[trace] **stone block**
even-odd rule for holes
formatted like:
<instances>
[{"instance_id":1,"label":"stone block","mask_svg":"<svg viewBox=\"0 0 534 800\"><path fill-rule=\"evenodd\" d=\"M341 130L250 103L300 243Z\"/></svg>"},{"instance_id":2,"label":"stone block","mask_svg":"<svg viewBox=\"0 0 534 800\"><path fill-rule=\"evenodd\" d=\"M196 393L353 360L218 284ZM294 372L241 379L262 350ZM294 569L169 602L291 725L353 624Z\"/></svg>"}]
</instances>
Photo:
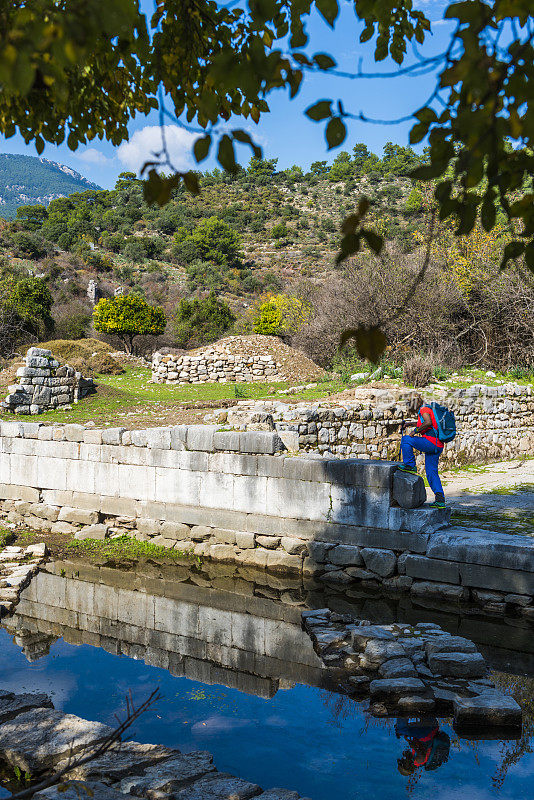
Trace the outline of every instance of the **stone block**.
<instances>
[{"instance_id":1,"label":"stone block","mask_svg":"<svg viewBox=\"0 0 534 800\"><path fill-rule=\"evenodd\" d=\"M469 529L452 527L431 537L426 554L430 557L467 563L534 572L534 550L530 536L494 532L482 529Z\"/></svg>"},{"instance_id":2,"label":"stone block","mask_svg":"<svg viewBox=\"0 0 534 800\"><path fill-rule=\"evenodd\" d=\"M269 481L274 480L259 476L237 475L233 477L233 500L231 504L221 505L222 508L230 508L235 511L261 515L270 513L269 500Z\"/></svg>"},{"instance_id":3,"label":"stone block","mask_svg":"<svg viewBox=\"0 0 534 800\"><path fill-rule=\"evenodd\" d=\"M408 576L426 581L436 581L442 583L460 584L460 574L459 565L454 562L440 559L433 559L418 555L406 554L403 558L404 573Z\"/></svg>"},{"instance_id":4,"label":"stone block","mask_svg":"<svg viewBox=\"0 0 534 800\"><path fill-rule=\"evenodd\" d=\"M319 563L323 563L329 559L329 553L335 545L333 543L329 543L317 541L310 541L308 544L308 550L311 559Z\"/></svg>"},{"instance_id":5,"label":"stone block","mask_svg":"<svg viewBox=\"0 0 534 800\"><path fill-rule=\"evenodd\" d=\"M147 447L147 434L146 430L130 430L130 444L137 447Z\"/></svg>"},{"instance_id":6,"label":"stone block","mask_svg":"<svg viewBox=\"0 0 534 800\"><path fill-rule=\"evenodd\" d=\"M91 539L102 540L107 538L109 530L108 526L104 524L95 524L93 525L89 525L83 528L76 533L74 538L81 540L86 539Z\"/></svg>"},{"instance_id":7,"label":"stone block","mask_svg":"<svg viewBox=\"0 0 534 800\"><path fill-rule=\"evenodd\" d=\"M115 427L113 428L107 428L100 431L92 431L96 434L100 434L100 436L95 436L94 444L101 444L119 446L122 440L122 435L126 429L123 427ZM84 435L84 441L88 441L87 440ZM100 437L101 441L97 441Z\"/></svg>"},{"instance_id":8,"label":"stone block","mask_svg":"<svg viewBox=\"0 0 534 800\"><path fill-rule=\"evenodd\" d=\"M308 458L304 457L288 457L283 460L283 477L293 480L316 481L325 481L325 468L321 459L312 458Z\"/></svg>"},{"instance_id":9,"label":"stone block","mask_svg":"<svg viewBox=\"0 0 534 800\"><path fill-rule=\"evenodd\" d=\"M281 543L283 550L292 555L301 555L307 550L307 546L305 541L292 537L282 537Z\"/></svg>"},{"instance_id":10,"label":"stone block","mask_svg":"<svg viewBox=\"0 0 534 800\"><path fill-rule=\"evenodd\" d=\"M180 451L185 450L186 446L187 430L187 425L175 425L177 426L172 426L170 430L171 434L170 438L171 448Z\"/></svg>"},{"instance_id":11,"label":"stone block","mask_svg":"<svg viewBox=\"0 0 534 800\"><path fill-rule=\"evenodd\" d=\"M453 708L455 728L461 729L472 729L487 730L489 726L507 728L507 727L520 728L522 723L522 713L521 708L512 696L504 694L497 690L488 688L475 697L467 697L455 696L453 703Z\"/></svg>"},{"instance_id":12,"label":"stone block","mask_svg":"<svg viewBox=\"0 0 534 800\"><path fill-rule=\"evenodd\" d=\"M234 477L228 473L210 472L200 474L199 487L199 503L202 507L213 508L221 508L231 510L234 506ZM255 482L257 478L243 478L242 476L241 481L250 481Z\"/></svg>"},{"instance_id":13,"label":"stone block","mask_svg":"<svg viewBox=\"0 0 534 800\"><path fill-rule=\"evenodd\" d=\"M268 505L267 512L276 516L324 522L331 520L332 516L330 497L330 486L326 484L319 484L307 481L271 478L267 478L267 493Z\"/></svg>"},{"instance_id":14,"label":"stone block","mask_svg":"<svg viewBox=\"0 0 534 800\"><path fill-rule=\"evenodd\" d=\"M39 439L39 431L42 426L42 423L22 423L22 434L25 439Z\"/></svg>"},{"instance_id":15,"label":"stone block","mask_svg":"<svg viewBox=\"0 0 534 800\"><path fill-rule=\"evenodd\" d=\"M253 533L239 531L235 533L235 540L236 546L240 549L247 549L254 548L255 544L255 537Z\"/></svg>"},{"instance_id":16,"label":"stone block","mask_svg":"<svg viewBox=\"0 0 534 800\"><path fill-rule=\"evenodd\" d=\"M337 545L326 554L326 559L329 563L345 567L360 566L364 564L360 548L347 545ZM316 552L313 547L310 554Z\"/></svg>"},{"instance_id":17,"label":"stone block","mask_svg":"<svg viewBox=\"0 0 534 800\"><path fill-rule=\"evenodd\" d=\"M487 672L486 662L480 653L449 652L445 653L434 653L428 656L428 664L431 671L436 675L440 675L444 677L459 678L479 678L484 676Z\"/></svg>"},{"instance_id":18,"label":"stone block","mask_svg":"<svg viewBox=\"0 0 534 800\"><path fill-rule=\"evenodd\" d=\"M258 456L252 455L244 455L239 453L227 452L216 452L208 456L208 470L214 472L220 472L237 475L255 476L262 473L258 472ZM270 461L276 461L279 459L273 459L269 458Z\"/></svg>"},{"instance_id":19,"label":"stone block","mask_svg":"<svg viewBox=\"0 0 534 800\"><path fill-rule=\"evenodd\" d=\"M382 488L341 485L331 485L331 506L329 514L329 520L343 524L384 529L388 527L388 516L390 508L390 500L389 493Z\"/></svg>"},{"instance_id":20,"label":"stone block","mask_svg":"<svg viewBox=\"0 0 534 800\"><path fill-rule=\"evenodd\" d=\"M145 534L149 536L153 536L160 533L161 522L159 520L147 518L138 518L136 522L136 528L138 532Z\"/></svg>"},{"instance_id":21,"label":"stone block","mask_svg":"<svg viewBox=\"0 0 534 800\"><path fill-rule=\"evenodd\" d=\"M462 584L466 586L511 593L529 595L534 595L534 573L511 569L501 569L496 567L473 564L459 564L459 570Z\"/></svg>"},{"instance_id":22,"label":"stone block","mask_svg":"<svg viewBox=\"0 0 534 800\"><path fill-rule=\"evenodd\" d=\"M156 478L156 468L148 466L141 466L118 464L119 496L124 497L130 497L139 500L151 500L155 498Z\"/></svg>"},{"instance_id":23,"label":"stone block","mask_svg":"<svg viewBox=\"0 0 534 800\"><path fill-rule=\"evenodd\" d=\"M75 424L66 424L64 430L65 438L67 441L78 442L82 442L84 439L84 435L85 429L83 425Z\"/></svg>"},{"instance_id":24,"label":"stone block","mask_svg":"<svg viewBox=\"0 0 534 800\"><path fill-rule=\"evenodd\" d=\"M147 447L162 450L167 450L171 448L171 428L162 426L147 429L146 432Z\"/></svg>"},{"instance_id":25,"label":"stone block","mask_svg":"<svg viewBox=\"0 0 534 800\"><path fill-rule=\"evenodd\" d=\"M84 429L83 441L84 443L96 445L101 445L103 441L103 430L99 429Z\"/></svg>"},{"instance_id":26,"label":"stone block","mask_svg":"<svg viewBox=\"0 0 534 800\"><path fill-rule=\"evenodd\" d=\"M213 438L213 444L215 450L240 452L240 442L241 432L237 431L215 431Z\"/></svg>"},{"instance_id":27,"label":"stone block","mask_svg":"<svg viewBox=\"0 0 534 800\"><path fill-rule=\"evenodd\" d=\"M464 586L456 586L448 584L422 581L415 581L410 589L412 597L423 600L438 601L447 601L453 603L466 602L469 598L469 589Z\"/></svg>"},{"instance_id":28,"label":"stone block","mask_svg":"<svg viewBox=\"0 0 534 800\"><path fill-rule=\"evenodd\" d=\"M430 534L440 530L448 526L450 520L451 512L450 508L441 509L428 506L423 506L418 509L403 509L399 507L390 508L388 523L385 527L395 530L400 530L418 534Z\"/></svg>"},{"instance_id":29,"label":"stone block","mask_svg":"<svg viewBox=\"0 0 534 800\"><path fill-rule=\"evenodd\" d=\"M398 470L394 473L393 480L393 498L402 509L413 509L418 508L423 505L426 500L426 492L423 479L419 476Z\"/></svg>"},{"instance_id":30,"label":"stone block","mask_svg":"<svg viewBox=\"0 0 534 800\"><path fill-rule=\"evenodd\" d=\"M161 523L160 534L165 538L173 540L180 540L189 539L191 530L187 525L177 522L165 521Z\"/></svg>"},{"instance_id":31,"label":"stone block","mask_svg":"<svg viewBox=\"0 0 534 800\"><path fill-rule=\"evenodd\" d=\"M265 431L253 431L249 430L241 433L240 444L241 452L245 453L274 455L275 453L285 450L284 445L277 432Z\"/></svg>"},{"instance_id":32,"label":"stone block","mask_svg":"<svg viewBox=\"0 0 534 800\"><path fill-rule=\"evenodd\" d=\"M362 548L361 552L366 568L379 575L384 578L392 576L395 572L397 561L395 554L391 551L377 548Z\"/></svg>"},{"instance_id":33,"label":"stone block","mask_svg":"<svg viewBox=\"0 0 534 800\"><path fill-rule=\"evenodd\" d=\"M409 658L393 658L382 663L378 669L380 676L387 679L392 678L397 678L418 677L414 666L412 662Z\"/></svg>"},{"instance_id":34,"label":"stone block","mask_svg":"<svg viewBox=\"0 0 534 800\"><path fill-rule=\"evenodd\" d=\"M68 535L74 534L77 530L76 526L72 524L61 521L51 523L51 529L52 533Z\"/></svg>"},{"instance_id":35,"label":"stone block","mask_svg":"<svg viewBox=\"0 0 534 800\"><path fill-rule=\"evenodd\" d=\"M425 685L420 679L412 677L405 678L379 679L370 682L370 688L369 686L371 699L376 702L384 701L389 702L397 700L404 695L420 695L426 691Z\"/></svg>"},{"instance_id":36,"label":"stone block","mask_svg":"<svg viewBox=\"0 0 534 800\"><path fill-rule=\"evenodd\" d=\"M191 425L187 427L186 442L186 446L188 450L196 451L213 452L214 450L214 435L218 429L216 425Z\"/></svg>"},{"instance_id":37,"label":"stone block","mask_svg":"<svg viewBox=\"0 0 534 800\"><path fill-rule=\"evenodd\" d=\"M281 538L276 536L256 535L256 544L260 547L268 549L276 549L280 546Z\"/></svg>"}]
</instances>

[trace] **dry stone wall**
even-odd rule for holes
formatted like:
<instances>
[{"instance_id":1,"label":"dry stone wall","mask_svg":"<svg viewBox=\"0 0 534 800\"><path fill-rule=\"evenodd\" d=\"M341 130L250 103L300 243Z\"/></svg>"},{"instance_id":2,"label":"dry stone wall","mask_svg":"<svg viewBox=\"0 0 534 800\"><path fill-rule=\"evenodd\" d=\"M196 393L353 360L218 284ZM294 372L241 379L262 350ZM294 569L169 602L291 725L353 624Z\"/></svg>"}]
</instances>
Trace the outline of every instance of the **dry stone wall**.
<instances>
[{"instance_id":1,"label":"dry stone wall","mask_svg":"<svg viewBox=\"0 0 534 800\"><path fill-rule=\"evenodd\" d=\"M68 365L61 366L50 350L36 347L30 347L25 358L26 365L16 370L19 383L9 387L9 393L1 405L5 410L17 414L38 414L46 410L68 405L89 394L94 391L94 383L92 379L84 377Z\"/></svg>"},{"instance_id":2,"label":"dry stone wall","mask_svg":"<svg viewBox=\"0 0 534 800\"><path fill-rule=\"evenodd\" d=\"M198 355L164 355L157 352L153 355L152 364L152 381L156 383L179 384L214 383L268 381L279 382L287 380L280 370L272 355L245 355L225 353L218 349L208 348Z\"/></svg>"},{"instance_id":3,"label":"dry stone wall","mask_svg":"<svg viewBox=\"0 0 534 800\"><path fill-rule=\"evenodd\" d=\"M396 463L385 461L288 456L279 435L270 432L221 430L216 426L179 426L133 431L118 428L99 430L79 425L50 426L37 423L1 422L0 496L7 525L19 525L92 539L127 534L214 561L233 563L311 578L333 586L359 585L371 589L381 586L396 592L409 592L415 600L457 604L475 602L491 613L504 614L510 610L529 619L534 619L534 552L531 537L447 527L450 510L424 507L408 510L398 507L392 497Z\"/></svg>"},{"instance_id":4,"label":"dry stone wall","mask_svg":"<svg viewBox=\"0 0 534 800\"><path fill-rule=\"evenodd\" d=\"M349 402L339 405L301 403L292 405L279 402L260 402L242 401L229 411L221 410L207 416L206 421L214 421L240 429L258 425L272 426L295 451L363 458L398 458L401 422L406 415L408 392L400 393L387 390L374 390L373 396L361 401ZM514 384L493 387L477 385L425 398L434 399L454 411L457 423L458 433L454 441L445 445L442 459L451 464L469 463L534 454L534 387Z\"/></svg>"}]
</instances>

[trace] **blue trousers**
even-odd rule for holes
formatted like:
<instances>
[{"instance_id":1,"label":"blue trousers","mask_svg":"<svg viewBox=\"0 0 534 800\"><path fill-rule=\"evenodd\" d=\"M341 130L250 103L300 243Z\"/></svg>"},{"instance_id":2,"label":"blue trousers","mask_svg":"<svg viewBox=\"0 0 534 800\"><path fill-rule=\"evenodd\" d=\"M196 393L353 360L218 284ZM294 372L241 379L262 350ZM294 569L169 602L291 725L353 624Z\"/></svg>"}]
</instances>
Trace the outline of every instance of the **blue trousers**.
<instances>
[{"instance_id":1,"label":"blue trousers","mask_svg":"<svg viewBox=\"0 0 534 800\"><path fill-rule=\"evenodd\" d=\"M407 466L416 467L414 449L425 454L425 471L429 485L434 494L439 494L443 495L443 487L438 472L439 458L443 449L439 448L428 440L421 436L413 436L403 435L401 441L402 462Z\"/></svg>"}]
</instances>

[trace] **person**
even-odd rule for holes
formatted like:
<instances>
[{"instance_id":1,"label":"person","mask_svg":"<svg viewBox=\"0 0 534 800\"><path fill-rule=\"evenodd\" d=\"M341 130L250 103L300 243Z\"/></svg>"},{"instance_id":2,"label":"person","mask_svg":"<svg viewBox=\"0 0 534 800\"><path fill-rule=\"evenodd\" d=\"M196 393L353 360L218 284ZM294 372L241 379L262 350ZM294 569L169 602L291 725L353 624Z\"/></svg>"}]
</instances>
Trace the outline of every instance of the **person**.
<instances>
[{"instance_id":1,"label":"person","mask_svg":"<svg viewBox=\"0 0 534 800\"><path fill-rule=\"evenodd\" d=\"M438 437L438 430L434 413L430 407L424 404L423 399L419 396L410 404L410 409L418 412L417 422L408 421L408 428L413 427L416 435L403 435L401 439L401 447L402 463L399 468L402 471L417 474L417 470L414 450L425 454L425 470L428 483L435 496L435 501L430 506L437 508L445 508L445 497L438 470L440 456L443 451L444 444Z\"/></svg>"},{"instance_id":2,"label":"person","mask_svg":"<svg viewBox=\"0 0 534 800\"><path fill-rule=\"evenodd\" d=\"M409 746L397 761L399 773L407 777L413 775L417 769L423 769L430 772L448 761L450 748L450 738L445 732L440 730L438 720L433 717L421 717L423 718L409 719L399 718L395 725L395 731L397 738L403 737Z\"/></svg>"}]
</instances>

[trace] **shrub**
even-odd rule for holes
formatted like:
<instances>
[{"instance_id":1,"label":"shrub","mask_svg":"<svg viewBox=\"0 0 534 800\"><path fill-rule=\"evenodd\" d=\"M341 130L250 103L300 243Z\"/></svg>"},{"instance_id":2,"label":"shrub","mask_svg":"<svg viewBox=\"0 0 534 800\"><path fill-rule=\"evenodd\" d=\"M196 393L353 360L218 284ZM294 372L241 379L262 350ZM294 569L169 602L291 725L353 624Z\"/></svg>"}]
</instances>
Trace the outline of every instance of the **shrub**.
<instances>
[{"instance_id":1,"label":"shrub","mask_svg":"<svg viewBox=\"0 0 534 800\"><path fill-rule=\"evenodd\" d=\"M312 312L312 308L307 302L295 297L281 293L269 296L257 302L250 313L252 331L259 334L279 336L295 333L309 318Z\"/></svg>"},{"instance_id":2,"label":"shrub","mask_svg":"<svg viewBox=\"0 0 534 800\"><path fill-rule=\"evenodd\" d=\"M87 335L91 324L92 314L85 306L80 303L76 303L66 307L63 312L55 314L55 332L59 339L73 340L84 339Z\"/></svg>"},{"instance_id":3,"label":"shrub","mask_svg":"<svg viewBox=\"0 0 534 800\"><path fill-rule=\"evenodd\" d=\"M283 221L273 226L271 230L271 234L273 238L277 239L281 239L287 236L289 232L287 226Z\"/></svg>"},{"instance_id":4,"label":"shrub","mask_svg":"<svg viewBox=\"0 0 534 800\"><path fill-rule=\"evenodd\" d=\"M420 356L415 356L406 360L403 366L403 379L406 384L416 387L423 387L428 385L431 381L433 377L433 366L431 361L428 357Z\"/></svg>"},{"instance_id":5,"label":"shrub","mask_svg":"<svg viewBox=\"0 0 534 800\"><path fill-rule=\"evenodd\" d=\"M179 302L174 319L173 329L176 345L185 348L192 348L218 339L235 322L235 316L227 304L217 299L215 292L211 291L205 298L184 298Z\"/></svg>"},{"instance_id":6,"label":"shrub","mask_svg":"<svg viewBox=\"0 0 534 800\"><path fill-rule=\"evenodd\" d=\"M12 238L13 248L13 254L18 257L34 260L40 259L46 256L51 250L50 244L37 234L24 231L20 231L13 234Z\"/></svg>"}]
</instances>

